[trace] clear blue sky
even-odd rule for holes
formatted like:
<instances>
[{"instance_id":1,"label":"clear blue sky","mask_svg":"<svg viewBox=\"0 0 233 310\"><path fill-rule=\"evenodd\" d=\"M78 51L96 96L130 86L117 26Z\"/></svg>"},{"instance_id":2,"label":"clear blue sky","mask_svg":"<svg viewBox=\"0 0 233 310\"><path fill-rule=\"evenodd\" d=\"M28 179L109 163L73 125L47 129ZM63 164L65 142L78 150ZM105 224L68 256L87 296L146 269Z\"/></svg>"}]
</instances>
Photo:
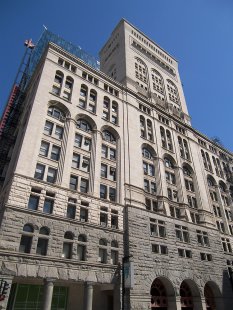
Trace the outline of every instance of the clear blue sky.
<instances>
[{"instance_id":1,"label":"clear blue sky","mask_svg":"<svg viewBox=\"0 0 233 310\"><path fill-rule=\"evenodd\" d=\"M123 17L142 31L176 58L179 62L179 68L188 107L192 120L193 127L210 137L218 136L226 148L233 151L233 121L233 24L233 0L146 0L142 1L136 0L65 0L41 0L37 1L27 0L1 0L0 5L0 27L1 31L0 68L0 111L2 111L6 101L24 50L23 44L25 39L32 38L35 43L43 30L43 23L49 29L69 41L80 46L95 57L117 23Z\"/></svg>"}]
</instances>

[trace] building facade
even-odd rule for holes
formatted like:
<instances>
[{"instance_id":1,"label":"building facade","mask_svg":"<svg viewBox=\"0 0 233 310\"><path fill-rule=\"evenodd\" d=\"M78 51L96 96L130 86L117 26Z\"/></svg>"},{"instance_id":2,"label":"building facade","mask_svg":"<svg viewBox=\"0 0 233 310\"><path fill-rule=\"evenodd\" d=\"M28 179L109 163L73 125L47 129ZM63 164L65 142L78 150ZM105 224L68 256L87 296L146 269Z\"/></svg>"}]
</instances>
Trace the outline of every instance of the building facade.
<instances>
[{"instance_id":1,"label":"building facade","mask_svg":"<svg viewBox=\"0 0 233 310\"><path fill-rule=\"evenodd\" d=\"M116 310L121 309L214 310L231 309L233 304L232 268L233 262L233 217L232 212L233 180L232 176L233 154L192 128L179 75L177 61L127 21L121 20L100 52L100 70L96 70L82 60L53 43L48 44L27 86L19 120L14 132L14 140L2 170L0 250L0 279L11 286L0 303L3 309L53 309ZM131 285L122 277L122 262L134 265Z\"/></svg>"}]
</instances>

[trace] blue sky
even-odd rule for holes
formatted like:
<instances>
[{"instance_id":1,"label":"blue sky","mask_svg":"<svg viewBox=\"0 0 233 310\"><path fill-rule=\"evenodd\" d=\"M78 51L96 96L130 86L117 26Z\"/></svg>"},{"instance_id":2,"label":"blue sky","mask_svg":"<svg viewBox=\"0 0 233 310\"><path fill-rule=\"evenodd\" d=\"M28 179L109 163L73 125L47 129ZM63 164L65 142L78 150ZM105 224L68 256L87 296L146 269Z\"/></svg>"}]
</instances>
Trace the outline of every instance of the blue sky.
<instances>
[{"instance_id":1,"label":"blue sky","mask_svg":"<svg viewBox=\"0 0 233 310\"><path fill-rule=\"evenodd\" d=\"M0 111L2 111L6 101L24 51L24 39L32 38L35 44L43 30L43 25L53 32L78 45L91 54L96 56L118 22L123 17L138 28L176 58L179 62L179 68L189 112L191 116L193 127L209 137L218 136L226 148L233 150L232 126L233 106L232 90L233 92L233 0L146 0L142 1L136 0L88 0L84 1L78 0L42 0L38 1L26 0L0 1L1 56L0 69Z\"/></svg>"}]
</instances>

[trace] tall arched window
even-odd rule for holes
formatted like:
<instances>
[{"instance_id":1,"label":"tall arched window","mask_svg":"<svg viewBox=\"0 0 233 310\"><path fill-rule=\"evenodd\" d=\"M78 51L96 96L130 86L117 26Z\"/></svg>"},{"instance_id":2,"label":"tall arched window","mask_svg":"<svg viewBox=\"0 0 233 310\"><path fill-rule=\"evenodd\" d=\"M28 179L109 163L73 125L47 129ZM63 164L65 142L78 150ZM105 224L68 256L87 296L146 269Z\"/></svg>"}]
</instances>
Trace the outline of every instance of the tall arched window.
<instances>
[{"instance_id":1,"label":"tall arched window","mask_svg":"<svg viewBox=\"0 0 233 310\"><path fill-rule=\"evenodd\" d=\"M69 231L67 231L66 233L65 231L64 238L63 247L62 256L63 258L70 259L72 258L73 245L73 241L74 237L73 233Z\"/></svg>"},{"instance_id":2,"label":"tall arched window","mask_svg":"<svg viewBox=\"0 0 233 310\"><path fill-rule=\"evenodd\" d=\"M164 85L163 79L160 73L154 69L152 69L151 75L152 81L152 85L153 91L158 98L164 101L165 100L165 96Z\"/></svg>"},{"instance_id":3,"label":"tall arched window","mask_svg":"<svg viewBox=\"0 0 233 310\"><path fill-rule=\"evenodd\" d=\"M70 101L71 100L73 85L74 81L72 77L68 76L67 75L64 87L63 95L63 99L64 98Z\"/></svg>"},{"instance_id":4,"label":"tall arched window","mask_svg":"<svg viewBox=\"0 0 233 310\"><path fill-rule=\"evenodd\" d=\"M148 90L148 75L147 68L145 64L141 59L137 58L135 58L135 73L136 83L141 87L146 90Z\"/></svg>"},{"instance_id":5,"label":"tall arched window","mask_svg":"<svg viewBox=\"0 0 233 310\"><path fill-rule=\"evenodd\" d=\"M154 138L153 137L153 128L152 123L150 119L145 120L144 116L140 115L140 135L141 137L149 140L153 142Z\"/></svg>"},{"instance_id":6,"label":"tall arched window","mask_svg":"<svg viewBox=\"0 0 233 310\"><path fill-rule=\"evenodd\" d=\"M87 260L86 259L86 236L82 234L81 233L78 237L78 239L77 254L78 260L83 261Z\"/></svg>"},{"instance_id":7,"label":"tall arched window","mask_svg":"<svg viewBox=\"0 0 233 310\"><path fill-rule=\"evenodd\" d=\"M184 178L186 191L188 203L190 208L197 208L197 203L195 191L195 187L193 177L193 172L192 168L188 165L186 163L183 167Z\"/></svg>"},{"instance_id":8,"label":"tall arched window","mask_svg":"<svg viewBox=\"0 0 233 310\"><path fill-rule=\"evenodd\" d=\"M105 239L100 239L99 242L99 257L98 261L101 263L107 263L107 240Z\"/></svg>"},{"instance_id":9,"label":"tall arched window","mask_svg":"<svg viewBox=\"0 0 233 310\"><path fill-rule=\"evenodd\" d=\"M38 239L36 253L40 255L47 255L47 251L49 238L49 229L46 227L41 227L39 231L39 237Z\"/></svg>"},{"instance_id":10,"label":"tall arched window","mask_svg":"<svg viewBox=\"0 0 233 310\"><path fill-rule=\"evenodd\" d=\"M91 149L93 134L93 127L96 127L93 120L85 115L85 119L84 117L78 118L76 128L74 146L72 162L72 169L70 177L70 189L77 190L86 193L90 190L89 188L89 184L91 165L92 147Z\"/></svg>"},{"instance_id":11,"label":"tall arched window","mask_svg":"<svg viewBox=\"0 0 233 310\"><path fill-rule=\"evenodd\" d=\"M110 130L106 129L102 131L102 139L103 137L102 146L102 158L100 176L101 174L100 194L100 198L105 199L107 199L111 201L116 201L117 199L117 164L118 164L116 155L117 147L116 145L117 143L116 133L114 133Z\"/></svg>"},{"instance_id":12,"label":"tall arched window","mask_svg":"<svg viewBox=\"0 0 233 310\"><path fill-rule=\"evenodd\" d=\"M31 249L32 242L34 233L34 229L32 225L30 224L25 224L23 228L23 232L21 237L19 249L19 252L28 253L30 253Z\"/></svg>"},{"instance_id":13,"label":"tall arched window","mask_svg":"<svg viewBox=\"0 0 233 310\"><path fill-rule=\"evenodd\" d=\"M175 162L173 158L169 156L165 156L164 158L165 170L165 174L167 183L167 187L168 199L172 201L177 202L179 201L178 196L177 184L176 179L176 175Z\"/></svg>"},{"instance_id":14,"label":"tall arched window","mask_svg":"<svg viewBox=\"0 0 233 310\"><path fill-rule=\"evenodd\" d=\"M112 240L111 243L111 264L116 265L118 264L118 255L119 257L118 250L118 242L116 240Z\"/></svg>"},{"instance_id":15,"label":"tall arched window","mask_svg":"<svg viewBox=\"0 0 233 310\"><path fill-rule=\"evenodd\" d=\"M52 89L52 93L55 95L60 96L62 87L62 83L63 83L64 76L63 72L62 72L58 70L57 70L55 75L54 82Z\"/></svg>"},{"instance_id":16,"label":"tall arched window","mask_svg":"<svg viewBox=\"0 0 233 310\"><path fill-rule=\"evenodd\" d=\"M182 137L178 136L178 140L180 151L180 156L185 159L188 160L190 160L190 154L188 144L186 140L181 138Z\"/></svg>"},{"instance_id":17,"label":"tall arched window","mask_svg":"<svg viewBox=\"0 0 233 310\"><path fill-rule=\"evenodd\" d=\"M173 151L173 146L172 142L171 133L168 129L165 130L161 125L160 127L161 140L162 142L162 147L171 151Z\"/></svg>"},{"instance_id":18,"label":"tall arched window","mask_svg":"<svg viewBox=\"0 0 233 310\"><path fill-rule=\"evenodd\" d=\"M156 194L156 187L155 172L155 168L151 150L149 150L149 147L143 147L142 150L143 159L142 164L143 164L144 180L144 188L145 192L154 195Z\"/></svg>"},{"instance_id":19,"label":"tall arched window","mask_svg":"<svg viewBox=\"0 0 233 310\"><path fill-rule=\"evenodd\" d=\"M104 98L103 105L103 111L102 118L116 125L118 124L118 104L117 102L113 100L112 102L109 98L110 97L105 96Z\"/></svg>"},{"instance_id":20,"label":"tall arched window","mask_svg":"<svg viewBox=\"0 0 233 310\"><path fill-rule=\"evenodd\" d=\"M176 104L180 104L179 96L177 87L172 81L168 80L167 79L167 84L168 96L169 100L175 103Z\"/></svg>"}]
</instances>

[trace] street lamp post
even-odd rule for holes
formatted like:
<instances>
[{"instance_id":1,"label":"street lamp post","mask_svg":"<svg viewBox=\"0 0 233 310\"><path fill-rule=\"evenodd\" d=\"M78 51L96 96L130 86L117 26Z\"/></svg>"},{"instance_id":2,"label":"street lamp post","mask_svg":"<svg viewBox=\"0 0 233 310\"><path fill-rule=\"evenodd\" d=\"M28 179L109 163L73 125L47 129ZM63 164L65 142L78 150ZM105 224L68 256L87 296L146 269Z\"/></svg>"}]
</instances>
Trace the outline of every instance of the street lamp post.
<instances>
[{"instance_id":1,"label":"street lamp post","mask_svg":"<svg viewBox=\"0 0 233 310\"><path fill-rule=\"evenodd\" d=\"M125 270L124 268L125 264L129 259L130 258L134 256L131 255L127 255L129 256L124 256L122 259L122 310L126 309L125 308L125 300L124 302L125 296Z\"/></svg>"}]
</instances>

